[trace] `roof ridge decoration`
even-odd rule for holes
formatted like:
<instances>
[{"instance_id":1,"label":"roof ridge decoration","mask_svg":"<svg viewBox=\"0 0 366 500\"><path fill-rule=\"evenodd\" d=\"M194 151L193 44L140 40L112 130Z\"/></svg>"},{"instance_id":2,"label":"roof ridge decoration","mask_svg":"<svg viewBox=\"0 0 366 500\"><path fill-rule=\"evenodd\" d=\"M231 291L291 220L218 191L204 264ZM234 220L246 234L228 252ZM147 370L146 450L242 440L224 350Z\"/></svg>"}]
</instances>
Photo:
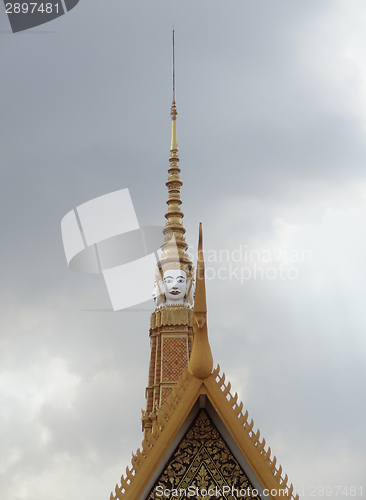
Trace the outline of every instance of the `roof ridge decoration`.
<instances>
[{"instance_id":1,"label":"roof ridge decoration","mask_svg":"<svg viewBox=\"0 0 366 500\"><path fill-rule=\"evenodd\" d=\"M199 226L198 256L197 263L195 300L193 314L193 341L192 350L188 367L188 371L198 378L203 379L207 377L211 374L213 366L213 361L212 354L208 338L207 323L207 312L205 282L205 273L203 247L202 222Z\"/></svg>"},{"instance_id":2,"label":"roof ridge decoration","mask_svg":"<svg viewBox=\"0 0 366 500\"><path fill-rule=\"evenodd\" d=\"M283 476L282 466L277 464L276 456L271 457L271 447L266 448L266 442L264 438L260 439L260 432L258 428L255 433L253 419L249 420L248 410L243 413L243 402L238 403L238 396L237 391L233 397L231 392L231 382L225 383L225 374L220 375L220 366L218 365L208 378L201 380L189 373L188 368L184 371L165 404L157 414L157 418L154 422L152 431L148 432L142 443L141 447L132 457L132 468L127 467L125 476L121 476L121 486L116 485L115 494L111 493L110 500L117 500L138 499L129 495L132 485L136 485L137 481L142 478L148 459L153 457L157 442L167 431L166 427L175 414L180 414L180 404L191 385L195 382L200 382L200 389L197 393L205 393L209 396L218 396L220 405L221 411L226 413L230 421L230 427L229 431L237 442L245 441L245 449L248 460L258 471L260 469L262 480L267 481L262 486L272 490L276 490L279 494L267 496L271 499L282 498L299 500L299 494L294 495L294 488L292 483L288 485L288 475ZM189 405L192 407L197 398Z\"/></svg>"}]
</instances>

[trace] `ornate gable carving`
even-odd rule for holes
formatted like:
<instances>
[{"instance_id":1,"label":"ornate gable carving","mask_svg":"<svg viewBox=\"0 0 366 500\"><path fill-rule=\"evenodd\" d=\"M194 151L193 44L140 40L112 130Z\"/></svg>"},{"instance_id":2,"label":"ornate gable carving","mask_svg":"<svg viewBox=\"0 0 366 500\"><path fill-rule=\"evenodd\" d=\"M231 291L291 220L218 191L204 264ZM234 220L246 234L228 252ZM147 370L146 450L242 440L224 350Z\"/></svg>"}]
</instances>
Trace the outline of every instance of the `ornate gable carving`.
<instances>
[{"instance_id":1,"label":"ornate gable carving","mask_svg":"<svg viewBox=\"0 0 366 500\"><path fill-rule=\"evenodd\" d=\"M155 484L148 497L149 500L162 499L162 491L169 490L169 498L180 497L178 498L190 497L195 500L213 497L234 500L244 497L248 500L258 500L257 491L253 489L245 473L233 455L217 429L209 417L205 410L200 410L198 414L168 462L163 472Z\"/></svg>"}]
</instances>

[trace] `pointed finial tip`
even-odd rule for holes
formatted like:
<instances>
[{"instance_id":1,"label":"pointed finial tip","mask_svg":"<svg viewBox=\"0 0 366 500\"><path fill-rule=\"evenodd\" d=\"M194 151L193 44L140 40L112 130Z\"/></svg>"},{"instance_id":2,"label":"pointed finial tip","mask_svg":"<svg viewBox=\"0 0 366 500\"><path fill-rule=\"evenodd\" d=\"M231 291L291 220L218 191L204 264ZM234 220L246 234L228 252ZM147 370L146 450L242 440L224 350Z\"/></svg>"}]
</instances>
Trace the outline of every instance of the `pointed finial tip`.
<instances>
[{"instance_id":1,"label":"pointed finial tip","mask_svg":"<svg viewBox=\"0 0 366 500\"><path fill-rule=\"evenodd\" d=\"M202 250L203 242L203 237L202 222L200 222L199 225L199 232L198 247L198 251L200 251Z\"/></svg>"}]
</instances>

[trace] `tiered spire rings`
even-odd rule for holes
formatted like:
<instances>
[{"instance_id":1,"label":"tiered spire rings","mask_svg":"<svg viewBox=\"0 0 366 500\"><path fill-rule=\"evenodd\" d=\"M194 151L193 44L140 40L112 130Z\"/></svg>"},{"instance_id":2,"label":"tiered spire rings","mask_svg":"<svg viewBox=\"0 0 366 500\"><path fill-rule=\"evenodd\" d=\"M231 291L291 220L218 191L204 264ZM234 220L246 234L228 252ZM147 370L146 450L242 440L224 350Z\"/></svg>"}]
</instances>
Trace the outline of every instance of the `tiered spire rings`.
<instances>
[{"instance_id":1,"label":"tiered spire rings","mask_svg":"<svg viewBox=\"0 0 366 500\"><path fill-rule=\"evenodd\" d=\"M169 195L167 203L169 209L165 215L167 221L163 233L165 237L162 247L163 254L158 263L158 268L162 277L164 270L173 269L181 269L185 271L188 279L192 280L193 274L193 265L187 254L188 245L185 240L184 235L186 231L182 223L184 215L180 208L182 201L180 195L180 189L183 184L179 175L181 170L178 165L179 159L178 154L177 131L176 125L177 109L175 99L175 89L173 89L173 100L171 109L172 125L170 156L169 160L170 164L168 171L169 177L166 183Z\"/></svg>"}]
</instances>

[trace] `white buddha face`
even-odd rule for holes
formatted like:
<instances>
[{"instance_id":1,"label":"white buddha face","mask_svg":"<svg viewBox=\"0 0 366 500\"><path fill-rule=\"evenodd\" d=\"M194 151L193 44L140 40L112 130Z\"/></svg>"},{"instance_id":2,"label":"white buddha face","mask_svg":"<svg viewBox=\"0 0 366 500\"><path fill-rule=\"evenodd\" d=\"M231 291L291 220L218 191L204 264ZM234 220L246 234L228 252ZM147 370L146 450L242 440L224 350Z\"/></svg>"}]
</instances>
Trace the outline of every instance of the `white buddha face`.
<instances>
[{"instance_id":1,"label":"white buddha face","mask_svg":"<svg viewBox=\"0 0 366 500\"><path fill-rule=\"evenodd\" d=\"M167 303L183 303L185 295L187 291L187 279L185 271L178 269L174 270L168 270L164 272L163 278L166 294Z\"/></svg>"}]
</instances>

